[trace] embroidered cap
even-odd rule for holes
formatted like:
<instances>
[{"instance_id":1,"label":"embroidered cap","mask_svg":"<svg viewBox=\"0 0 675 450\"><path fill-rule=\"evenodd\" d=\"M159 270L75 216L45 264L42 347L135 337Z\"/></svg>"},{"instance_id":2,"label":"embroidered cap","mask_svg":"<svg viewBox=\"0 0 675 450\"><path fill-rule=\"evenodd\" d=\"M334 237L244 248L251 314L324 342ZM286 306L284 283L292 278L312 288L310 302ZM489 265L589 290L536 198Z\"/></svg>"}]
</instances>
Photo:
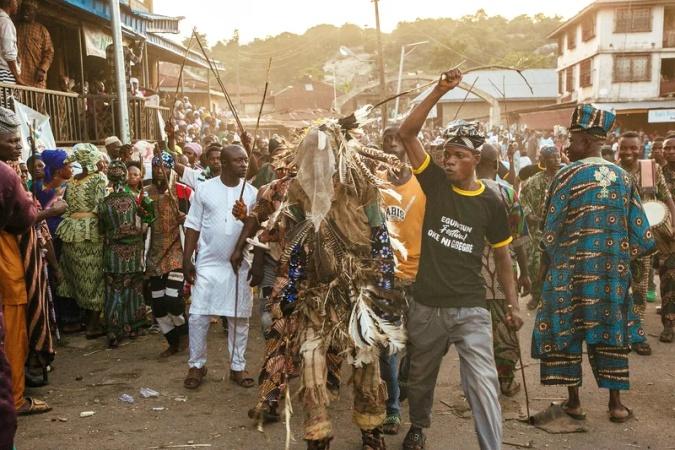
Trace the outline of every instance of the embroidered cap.
<instances>
[{"instance_id":1,"label":"embroidered cap","mask_svg":"<svg viewBox=\"0 0 675 450\"><path fill-rule=\"evenodd\" d=\"M443 148L450 146L457 146L462 147L479 154L480 148L485 143L485 136L479 129L476 123L468 123L460 120L460 121L453 122L444 130L443 135L444 141Z\"/></svg>"},{"instance_id":2,"label":"embroidered cap","mask_svg":"<svg viewBox=\"0 0 675 450\"><path fill-rule=\"evenodd\" d=\"M577 106L572 116L570 132L584 132L601 137L606 137L613 127L615 122L616 116L614 113L597 108L591 104L582 104Z\"/></svg>"}]
</instances>

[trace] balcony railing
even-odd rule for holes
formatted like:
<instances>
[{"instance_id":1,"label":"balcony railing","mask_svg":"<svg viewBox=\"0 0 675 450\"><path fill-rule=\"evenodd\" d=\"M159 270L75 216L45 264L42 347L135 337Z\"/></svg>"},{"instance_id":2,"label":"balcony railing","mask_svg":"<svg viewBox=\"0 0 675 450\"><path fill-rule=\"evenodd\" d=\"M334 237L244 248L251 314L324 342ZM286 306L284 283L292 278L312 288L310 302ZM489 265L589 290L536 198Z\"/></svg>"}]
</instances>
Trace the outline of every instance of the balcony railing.
<instances>
[{"instance_id":1,"label":"balcony railing","mask_svg":"<svg viewBox=\"0 0 675 450\"><path fill-rule=\"evenodd\" d=\"M101 144L107 136L118 135L119 127L115 97L106 95L92 95L82 96L78 94L0 83L0 105L13 108L13 99L51 118L50 122L57 145L68 146L83 141ZM158 112L166 122L170 112L169 108L145 105L145 99L133 98L129 100L129 120L132 140L156 141L161 139L160 125Z\"/></svg>"}]
</instances>

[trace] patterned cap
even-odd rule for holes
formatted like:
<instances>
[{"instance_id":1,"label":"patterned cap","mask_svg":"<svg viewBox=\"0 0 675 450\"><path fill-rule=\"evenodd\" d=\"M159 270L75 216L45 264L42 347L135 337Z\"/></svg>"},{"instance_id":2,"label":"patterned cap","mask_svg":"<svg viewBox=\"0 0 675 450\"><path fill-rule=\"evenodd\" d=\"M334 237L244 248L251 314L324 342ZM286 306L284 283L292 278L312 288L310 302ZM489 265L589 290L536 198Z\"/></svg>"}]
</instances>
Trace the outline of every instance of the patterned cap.
<instances>
[{"instance_id":1,"label":"patterned cap","mask_svg":"<svg viewBox=\"0 0 675 450\"><path fill-rule=\"evenodd\" d=\"M573 113L570 128L570 132L584 132L601 137L606 137L613 127L616 117L614 113L596 108L591 104L582 104L577 106Z\"/></svg>"},{"instance_id":2,"label":"patterned cap","mask_svg":"<svg viewBox=\"0 0 675 450\"><path fill-rule=\"evenodd\" d=\"M479 129L476 123L468 123L460 120L450 124L443 133L444 142L443 147L454 146L462 147L474 152L480 153L480 147L485 143L485 136Z\"/></svg>"},{"instance_id":3,"label":"patterned cap","mask_svg":"<svg viewBox=\"0 0 675 450\"><path fill-rule=\"evenodd\" d=\"M15 133L19 128L21 124L16 114L11 110L0 106L0 134Z\"/></svg>"},{"instance_id":4,"label":"patterned cap","mask_svg":"<svg viewBox=\"0 0 675 450\"><path fill-rule=\"evenodd\" d=\"M170 153L164 151L159 155L155 156L152 160L152 166L159 166L163 164L166 168L173 169L175 165L174 159Z\"/></svg>"},{"instance_id":5,"label":"patterned cap","mask_svg":"<svg viewBox=\"0 0 675 450\"><path fill-rule=\"evenodd\" d=\"M109 164L107 176L110 181L114 184L118 184L125 183L127 179L127 167L125 163L120 160L114 160Z\"/></svg>"}]
</instances>

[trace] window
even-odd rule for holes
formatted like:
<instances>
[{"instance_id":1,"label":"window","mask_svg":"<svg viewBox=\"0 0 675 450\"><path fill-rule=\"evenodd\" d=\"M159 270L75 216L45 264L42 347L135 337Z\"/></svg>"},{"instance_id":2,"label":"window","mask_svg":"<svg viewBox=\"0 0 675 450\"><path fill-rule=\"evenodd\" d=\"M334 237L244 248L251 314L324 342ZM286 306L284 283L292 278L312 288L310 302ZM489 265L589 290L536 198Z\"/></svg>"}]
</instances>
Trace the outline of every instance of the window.
<instances>
[{"instance_id":1,"label":"window","mask_svg":"<svg viewBox=\"0 0 675 450\"><path fill-rule=\"evenodd\" d=\"M635 54L631 55L616 55L614 58L614 82L634 82L651 81L651 56L648 54Z\"/></svg>"},{"instance_id":2,"label":"window","mask_svg":"<svg viewBox=\"0 0 675 450\"><path fill-rule=\"evenodd\" d=\"M615 12L615 33L621 33L648 32L652 31L652 21L651 8L647 7L640 7L636 8L618 8Z\"/></svg>"},{"instance_id":3,"label":"window","mask_svg":"<svg viewBox=\"0 0 675 450\"><path fill-rule=\"evenodd\" d=\"M596 16L592 15L584 20L581 25L582 31L582 41L584 42L588 41L592 39L596 36L595 32L596 24Z\"/></svg>"},{"instance_id":4,"label":"window","mask_svg":"<svg viewBox=\"0 0 675 450\"><path fill-rule=\"evenodd\" d=\"M565 92L564 85L564 81L565 71L561 69L558 73L558 92L561 96Z\"/></svg>"},{"instance_id":5,"label":"window","mask_svg":"<svg viewBox=\"0 0 675 450\"><path fill-rule=\"evenodd\" d=\"M565 46L564 48L565 41L564 39L565 35L560 35L558 42L558 47L557 52L558 56L559 56L563 55Z\"/></svg>"},{"instance_id":6,"label":"window","mask_svg":"<svg viewBox=\"0 0 675 450\"><path fill-rule=\"evenodd\" d=\"M592 59L586 59L580 63L580 87L588 87L592 86Z\"/></svg>"},{"instance_id":7,"label":"window","mask_svg":"<svg viewBox=\"0 0 675 450\"><path fill-rule=\"evenodd\" d=\"M565 70L566 74L566 85L565 87L567 92L573 92L575 88L574 71L574 66L570 66Z\"/></svg>"},{"instance_id":8,"label":"window","mask_svg":"<svg viewBox=\"0 0 675 450\"><path fill-rule=\"evenodd\" d=\"M573 27L572 29L568 31L567 36L567 47L570 51L571 50L576 48L576 27Z\"/></svg>"}]
</instances>

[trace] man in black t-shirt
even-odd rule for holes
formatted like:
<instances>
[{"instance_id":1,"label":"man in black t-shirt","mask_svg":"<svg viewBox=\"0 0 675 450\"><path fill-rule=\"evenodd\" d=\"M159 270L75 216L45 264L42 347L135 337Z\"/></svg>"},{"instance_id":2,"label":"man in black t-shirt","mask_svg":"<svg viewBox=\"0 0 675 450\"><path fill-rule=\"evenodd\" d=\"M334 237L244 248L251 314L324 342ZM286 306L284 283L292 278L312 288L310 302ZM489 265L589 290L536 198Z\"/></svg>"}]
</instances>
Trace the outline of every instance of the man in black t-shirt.
<instances>
[{"instance_id":1,"label":"man in black t-shirt","mask_svg":"<svg viewBox=\"0 0 675 450\"><path fill-rule=\"evenodd\" d=\"M420 263L408 314L409 354L410 362L408 388L411 427L404 441L403 449L416 450L425 448L425 438L422 428L429 427L434 390L442 359L451 344L455 344L460 360L460 373L463 388L472 410L481 449L501 449L502 419L498 396L498 379L493 355L491 321L485 298L484 281L481 272L481 260L486 241L493 247L497 273L509 306L506 323L517 331L523 324L517 313L518 303L509 248L512 239L505 211L496 193L476 178L475 169L480 159L480 149L485 139L475 125L461 123L445 131L442 167L433 162L417 138L428 114L441 97L460 83L462 76L458 69L442 74L440 81L427 97L414 109L400 126L399 134L427 200L423 229Z\"/></svg>"}]
</instances>

